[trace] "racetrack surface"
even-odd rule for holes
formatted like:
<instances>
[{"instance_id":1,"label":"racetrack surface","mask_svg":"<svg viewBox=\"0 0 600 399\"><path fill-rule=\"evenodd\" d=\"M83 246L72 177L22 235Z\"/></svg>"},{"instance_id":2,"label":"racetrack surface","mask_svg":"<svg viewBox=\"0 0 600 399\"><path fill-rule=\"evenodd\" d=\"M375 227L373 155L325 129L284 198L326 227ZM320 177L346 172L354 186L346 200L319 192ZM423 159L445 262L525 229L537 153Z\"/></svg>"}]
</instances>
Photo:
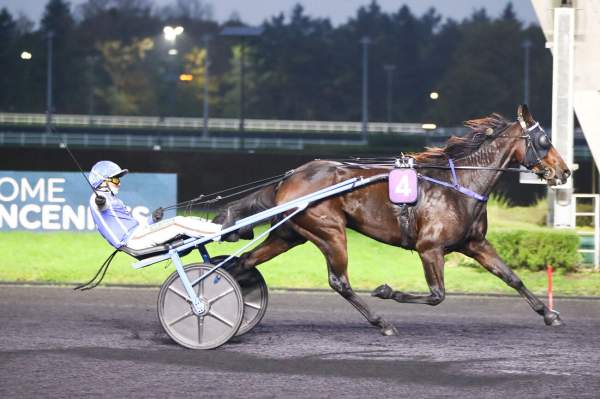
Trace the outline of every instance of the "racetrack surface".
<instances>
[{"instance_id":1,"label":"racetrack surface","mask_svg":"<svg viewBox=\"0 0 600 399\"><path fill-rule=\"evenodd\" d=\"M450 296L439 306L408 305L368 298L369 302L399 329L400 337L383 337L340 297L334 294L278 292L271 294L269 309L262 323L249 333L211 351L193 351L175 345L162 330L156 316L157 289L100 288L83 294L67 288L0 286L0 398L41 397L171 397L228 398L297 397L417 398L448 397L497 398L600 397L600 300L559 299L557 304L566 326L548 328L521 298L513 297L472 297Z\"/></svg>"}]
</instances>

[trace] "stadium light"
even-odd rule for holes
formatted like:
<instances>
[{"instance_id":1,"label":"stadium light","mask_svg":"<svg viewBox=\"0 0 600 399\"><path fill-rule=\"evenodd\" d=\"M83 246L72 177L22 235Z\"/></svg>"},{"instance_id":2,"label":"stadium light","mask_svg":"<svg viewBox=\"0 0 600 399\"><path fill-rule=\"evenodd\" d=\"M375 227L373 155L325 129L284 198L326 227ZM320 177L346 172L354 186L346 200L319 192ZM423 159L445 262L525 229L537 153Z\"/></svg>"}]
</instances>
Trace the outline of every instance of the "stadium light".
<instances>
[{"instance_id":1,"label":"stadium light","mask_svg":"<svg viewBox=\"0 0 600 399\"><path fill-rule=\"evenodd\" d=\"M176 38L176 37L184 32L184 28L181 26L174 27L170 26L165 26L163 29L164 36L167 41L175 42Z\"/></svg>"},{"instance_id":2,"label":"stadium light","mask_svg":"<svg viewBox=\"0 0 600 399\"><path fill-rule=\"evenodd\" d=\"M26 60L30 60L32 58L32 54L31 53L27 51L23 51L20 56L21 59Z\"/></svg>"},{"instance_id":3,"label":"stadium light","mask_svg":"<svg viewBox=\"0 0 600 399\"><path fill-rule=\"evenodd\" d=\"M434 91L432 92L431 92L429 96L431 98L429 99L435 100L439 99L439 93L435 91Z\"/></svg>"}]
</instances>

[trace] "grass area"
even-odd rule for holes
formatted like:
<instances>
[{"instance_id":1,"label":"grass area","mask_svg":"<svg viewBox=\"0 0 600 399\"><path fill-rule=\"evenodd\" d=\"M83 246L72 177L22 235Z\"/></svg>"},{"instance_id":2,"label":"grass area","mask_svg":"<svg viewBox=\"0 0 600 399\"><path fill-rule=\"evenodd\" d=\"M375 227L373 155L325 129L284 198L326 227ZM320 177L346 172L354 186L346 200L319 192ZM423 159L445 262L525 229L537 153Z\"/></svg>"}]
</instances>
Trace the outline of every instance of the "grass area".
<instances>
[{"instance_id":1,"label":"grass area","mask_svg":"<svg viewBox=\"0 0 600 399\"><path fill-rule=\"evenodd\" d=\"M4 232L0 235L0 250L4 255L0 268L0 281L68 283L86 281L92 277L102 262L113 250L97 233L52 233ZM417 292L427 291L420 260L416 253L378 243L349 230L349 273L354 289L371 290L380 284L387 283L396 289ZM260 266L269 287L328 288L326 267L323 257L313 244L306 243ZM447 292L514 293L504 283L480 267L464 266L455 266L456 262L449 261L445 270ZM131 269L133 259L124 254L118 254L106 277L105 282L115 284L161 284L169 274L175 270L167 261L139 270ZM579 273L554 275L555 295L600 295L600 273L583 272ZM528 287L538 294L544 294L546 285L546 273L522 270L517 272ZM208 248L213 256L231 253L246 242L236 243L211 243ZM199 261L199 255L195 253L184 258L186 262Z\"/></svg>"},{"instance_id":2,"label":"grass area","mask_svg":"<svg viewBox=\"0 0 600 399\"><path fill-rule=\"evenodd\" d=\"M510 206L504 198L496 196L492 196L488 204L488 214L489 226L491 230L508 229L533 229L545 227L548 206L546 200L539 201L533 205L525 207L519 206Z\"/></svg>"},{"instance_id":3,"label":"grass area","mask_svg":"<svg viewBox=\"0 0 600 399\"><path fill-rule=\"evenodd\" d=\"M66 283L83 282L91 278L104 259L112 252L112 248L96 233L61 233L1 232L0 237L0 252L4 255L0 267L0 281ZM348 231L349 275L354 289L370 290L383 283L387 283L396 289L414 292L427 292L427 288L418 254L379 243L352 231ZM270 287L316 288L328 288L327 273L324 258L314 245L307 243L273 259L259 267ZM502 293L515 293L512 289L479 266L464 265L452 254L444 270L447 292ZM537 229L544 223L547 206L544 201L530 207L510 207L500 198L493 198L488 207L491 229ZM115 259L104 282L115 284L161 284L175 268L167 262L138 270L131 269L133 259L120 252ZM554 286L556 295L600 295L600 273L584 272L555 275ZM519 269L518 273L527 286L538 294L544 294L546 285L546 272L533 272ZM212 256L231 253L247 242L233 243L214 243L207 246ZM199 255L195 252L184 259L187 263L199 261Z\"/></svg>"}]
</instances>

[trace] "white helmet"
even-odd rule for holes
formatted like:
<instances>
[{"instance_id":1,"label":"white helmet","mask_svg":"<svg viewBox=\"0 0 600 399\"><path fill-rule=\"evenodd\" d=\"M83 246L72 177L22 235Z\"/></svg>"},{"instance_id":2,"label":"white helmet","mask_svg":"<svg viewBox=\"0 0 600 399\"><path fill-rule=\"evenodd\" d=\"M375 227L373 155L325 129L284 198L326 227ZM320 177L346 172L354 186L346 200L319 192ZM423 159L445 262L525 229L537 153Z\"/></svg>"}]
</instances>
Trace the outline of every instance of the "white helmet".
<instances>
[{"instance_id":1,"label":"white helmet","mask_svg":"<svg viewBox=\"0 0 600 399\"><path fill-rule=\"evenodd\" d=\"M93 166L91 170L88 178L90 183L95 190L106 180L113 178L119 178L123 176L129 172L128 169L121 169L116 163L107 160L103 160L98 162Z\"/></svg>"}]
</instances>

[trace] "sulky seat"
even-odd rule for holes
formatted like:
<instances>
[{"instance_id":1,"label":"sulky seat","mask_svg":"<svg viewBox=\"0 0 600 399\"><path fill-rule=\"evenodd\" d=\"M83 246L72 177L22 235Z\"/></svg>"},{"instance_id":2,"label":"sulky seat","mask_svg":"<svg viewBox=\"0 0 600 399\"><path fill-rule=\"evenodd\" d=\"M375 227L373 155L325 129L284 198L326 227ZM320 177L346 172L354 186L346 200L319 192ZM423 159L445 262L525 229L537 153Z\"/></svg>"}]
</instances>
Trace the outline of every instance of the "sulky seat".
<instances>
[{"instance_id":1,"label":"sulky seat","mask_svg":"<svg viewBox=\"0 0 600 399\"><path fill-rule=\"evenodd\" d=\"M191 238L184 235L178 235L178 236L162 244L155 246L147 248L141 249L133 249L126 246L119 247L119 250L139 260L141 260L156 256L165 254L172 249L183 244L186 239ZM190 252L195 248L193 247L181 252L179 256L184 256Z\"/></svg>"}]
</instances>

